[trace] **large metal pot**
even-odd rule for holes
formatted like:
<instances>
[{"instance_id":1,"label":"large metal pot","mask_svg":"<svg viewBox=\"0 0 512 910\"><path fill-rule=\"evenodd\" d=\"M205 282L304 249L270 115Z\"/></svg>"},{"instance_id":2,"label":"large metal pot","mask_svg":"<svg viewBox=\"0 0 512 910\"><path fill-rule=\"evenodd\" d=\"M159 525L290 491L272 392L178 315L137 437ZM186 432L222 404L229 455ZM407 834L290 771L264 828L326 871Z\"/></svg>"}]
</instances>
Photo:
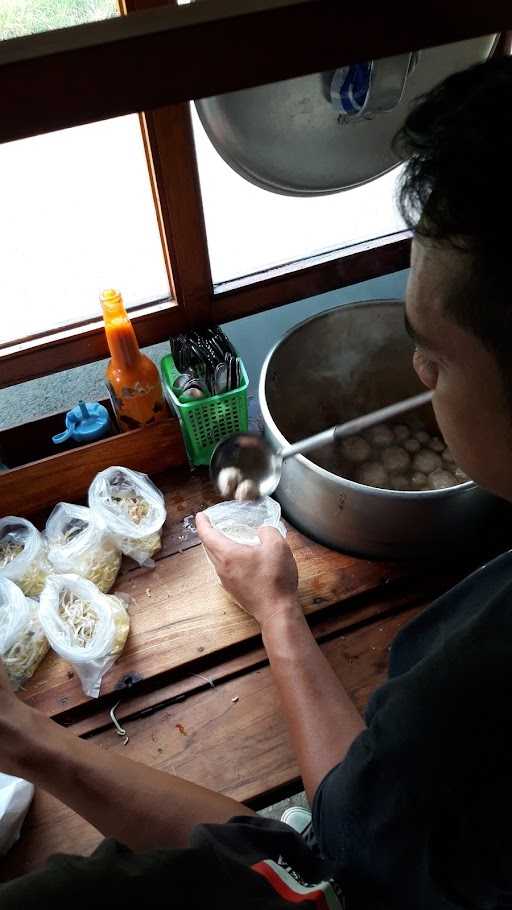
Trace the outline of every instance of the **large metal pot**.
<instances>
[{"instance_id":1,"label":"large metal pot","mask_svg":"<svg viewBox=\"0 0 512 910\"><path fill-rule=\"evenodd\" d=\"M412 366L412 344L405 331L402 300L372 300L341 306L309 319L292 329L269 353L262 369L259 398L267 438L278 447L353 417L417 393L422 388ZM300 455L286 461L276 495L285 514L294 525L326 545L347 551L378 557L416 557L468 549L480 542L488 524L503 504L471 481L448 489L415 493L376 489L352 481L332 473L332 449L330 445L308 457ZM420 416L433 431L435 419L430 405Z\"/></svg>"}]
</instances>

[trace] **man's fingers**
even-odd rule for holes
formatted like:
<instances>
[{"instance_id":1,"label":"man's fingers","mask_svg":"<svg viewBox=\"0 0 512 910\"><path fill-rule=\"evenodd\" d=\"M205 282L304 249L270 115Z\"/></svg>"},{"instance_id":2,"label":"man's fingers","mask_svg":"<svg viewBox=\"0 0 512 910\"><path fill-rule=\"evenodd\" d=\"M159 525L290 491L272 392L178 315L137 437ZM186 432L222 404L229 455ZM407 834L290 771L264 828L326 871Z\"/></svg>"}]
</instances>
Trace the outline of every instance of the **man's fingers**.
<instances>
[{"instance_id":1,"label":"man's fingers","mask_svg":"<svg viewBox=\"0 0 512 910\"><path fill-rule=\"evenodd\" d=\"M195 518L197 528L200 533L204 529L212 528L211 523L207 515L203 512L197 512Z\"/></svg>"},{"instance_id":2,"label":"man's fingers","mask_svg":"<svg viewBox=\"0 0 512 910\"><path fill-rule=\"evenodd\" d=\"M218 542L217 537L218 539L219 532L214 529L211 524L208 517L204 513L200 512L196 514L196 526L198 534L203 544L209 549L215 549L215 546Z\"/></svg>"}]
</instances>

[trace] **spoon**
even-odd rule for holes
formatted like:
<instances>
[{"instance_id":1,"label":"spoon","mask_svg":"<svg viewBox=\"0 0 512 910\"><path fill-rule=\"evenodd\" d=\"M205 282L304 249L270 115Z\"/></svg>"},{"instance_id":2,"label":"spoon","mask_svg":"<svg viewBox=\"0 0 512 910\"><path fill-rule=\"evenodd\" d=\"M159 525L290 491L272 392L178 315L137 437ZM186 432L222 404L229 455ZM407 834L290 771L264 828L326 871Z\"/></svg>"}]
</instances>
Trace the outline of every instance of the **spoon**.
<instances>
[{"instance_id":1,"label":"spoon","mask_svg":"<svg viewBox=\"0 0 512 910\"><path fill-rule=\"evenodd\" d=\"M317 449L329 443L357 434L365 429L431 402L432 392L428 391L406 399L373 412L328 429L312 436L276 450L272 448L262 435L248 433L235 434L224 439L217 446L212 455L210 465L210 474L216 488L222 496L230 496L236 493L236 499L256 499L274 492L280 482L283 461L290 457Z\"/></svg>"},{"instance_id":2,"label":"spoon","mask_svg":"<svg viewBox=\"0 0 512 910\"><path fill-rule=\"evenodd\" d=\"M177 396L181 402L186 402L209 397L209 391L205 383L199 378L189 371L179 375L173 383L173 391Z\"/></svg>"}]
</instances>

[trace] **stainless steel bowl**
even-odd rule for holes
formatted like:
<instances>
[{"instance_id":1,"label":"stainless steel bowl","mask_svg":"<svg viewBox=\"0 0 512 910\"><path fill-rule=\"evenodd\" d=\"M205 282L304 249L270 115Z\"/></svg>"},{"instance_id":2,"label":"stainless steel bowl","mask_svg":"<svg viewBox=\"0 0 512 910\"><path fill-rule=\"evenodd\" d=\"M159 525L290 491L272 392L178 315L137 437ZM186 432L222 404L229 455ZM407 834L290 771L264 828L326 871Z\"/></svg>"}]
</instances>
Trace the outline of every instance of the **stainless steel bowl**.
<instances>
[{"instance_id":1,"label":"stainless steel bowl","mask_svg":"<svg viewBox=\"0 0 512 910\"><path fill-rule=\"evenodd\" d=\"M371 300L338 307L307 320L294 328L271 350L263 366L259 390L259 401L268 440L278 448L327 427L415 394L423 389L412 367L412 344L404 329L403 302L399 300ZM276 494L284 513L294 525L319 541L334 548L374 557L393 558L445 555L474 548L502 511L503 503L471 481L444 490L417 492L403 492L372 488L337 475L332 470L333 449L327 446L309 458L300 454L284 462L281 481ZM428 405L421 413L422 421L434 432L435 420L432 408Z\"/></svg>"}]
</instances>

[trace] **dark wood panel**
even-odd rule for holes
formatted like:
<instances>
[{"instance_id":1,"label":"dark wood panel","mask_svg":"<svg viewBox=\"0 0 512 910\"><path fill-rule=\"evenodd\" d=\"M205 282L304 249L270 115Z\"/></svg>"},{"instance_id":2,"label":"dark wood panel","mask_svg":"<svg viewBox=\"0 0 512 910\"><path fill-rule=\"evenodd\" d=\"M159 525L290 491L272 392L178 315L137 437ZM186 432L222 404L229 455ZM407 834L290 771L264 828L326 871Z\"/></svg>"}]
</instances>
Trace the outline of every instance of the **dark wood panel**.
<instances>
[{"instance_id":1,"label":"dark wood panel","mask_svg":"<svg viewBox=\"0 0 512 910\"><path fill-rule=\"evenodd\" d=\"M188 104L179 104L139 114L165 260L174 298L183 309L188 323L192 325L212 322L211 310L213 289L198 172L190 113ZM169 0L120 0L119 5L122 13L127 14L167 5Z\"/></svg>"},{"instance_id":2,"label":"dark wood panel","mask_svg":"<svg viewBox=\"0 0 512 910\"><path fill-rule=\"evenodd\" d=\"M246 279L220 286L216 290L214 310L216 321L223 322L236 319L302 299L344 287L359 282L408 268L410 255L410 232L404 231L399 234L373 240L350 247L342 251L335 257L325 257L325 261L312 265L305 265L308 260L272 270L265 278L250 282Z\"/></svg>"},{"instance_id":3,"label":"dark wood panel","mask_svg":"<svg viewBox=\"0 0 512 910\"><path fill-rule=\"evenodd\" d=\"M379 57L503 30L510 26L510 5L508 0L490 0L485 4L468 4L462 0L431 0L428 16L413 16L406 0L353 5L348 21L345 9L335 0L246 0L241 10L238 0L212 0L208 3L164 7L126 17L6 42L0 49L0 142L127 113L327 69L366 58ZM116 73L115 78L105 79L105 73Z\"/></svg>"},{"instance_id":4,"label":"dark wood panel","mask_svg":"<svg viewBox=\"0 0 512 910\"><path fill-rule=\"evenodd\" d=\"M71 440L56 446L52 441L52 436L64 430L66 411L59 411L0 430L0 449L4 463L11 468L77 448L78 446ZM100 402L109 412L112 419L113 413L110 401L102 398Z\"/></svg>"},{"instance_id":5,"label":"dark wood panel","mask_svg":"<svg viewBox=\"0 0 512 910\"><path fill-rule=\"evenodd\" d=\"M299 771L290 744L269 668L265 667L228 681L190 698L187 702L168 706L156 713L125 724L130 739L126 748L112 729L95 736L96 744L107 750L121 750L130 757L251 804L263 805L282 788L299 781ZM20 843L0 865L0 874L5 880L37 867L51 854L58 851L88 854L102 838L97 831L68 808L44 792L38 791L26 822ZM421 608L416 608L382 620L325 643L322 648L359 709L363 710L372 691L383 682L386 676L390 643L405 622L409 621Z\"/></svg>"},{"instance_id":6,"label":"dark wood panel","mask_svg":"<svg viewBox=\"0 0 512 910\"><path fill-rule=\"evenodd\" d=\"M28 517L60 501L74 501L84 496L93 478L97 472L113 464L119 464L149 473L186 463L186 457L178 421L170 418L157 424L100 441L0 473L0 500L2 514L22 515Z\"/></svg>"}]
</instances>

